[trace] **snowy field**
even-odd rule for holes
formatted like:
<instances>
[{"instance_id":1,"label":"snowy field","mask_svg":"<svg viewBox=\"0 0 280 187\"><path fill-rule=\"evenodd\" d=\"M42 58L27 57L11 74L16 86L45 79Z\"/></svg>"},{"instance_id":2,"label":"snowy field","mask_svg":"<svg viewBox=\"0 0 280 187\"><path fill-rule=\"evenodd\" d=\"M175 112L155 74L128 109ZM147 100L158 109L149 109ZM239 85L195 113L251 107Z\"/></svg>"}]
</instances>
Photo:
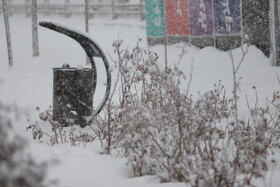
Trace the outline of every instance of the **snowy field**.
<instances>
[{"instance_id":1,"label":"snowy field","mask_svg":"<svg viewBox=\"0 0 280 187\"><path fill-rule=\"evenodd\" d=\"M44 28L39 28L40 57L32 57L31 28L31 19L20 15L13 15L10 19L14 60L14 68L9 71L4 25L4 21L0 18L0 100L4 103L11 105L16 104L22 111L22 117L14 123L17 132L29 140L28 150L37 161L50 162L47 175L48 180L58 180L57 187L88 187L92 186L101 187L144 187L180 187L186 185L182 183L166 183L160 184L158 178L151 176L132 178L132 172L126 165L126 159L119 157L99 154L100 146L98 141L84 147L82 146L73 147L69 144L61 144L50 147L46 142L33 141L30 132L25 131L28 125L27 118L34 122L38 119L38 112L34 109L38 106L43 110L52 104L52 68L67 63L74 67L81 65L85 66L86 59L84 51L74 40L62 35ZM168 66L178 63L183 47L185 51L179 66L188 77L193 63L193 73L191 85L191 93L195 95L198 91L202 93L212 88L220 79L227 89L227 93L231 94L233 82L231 60L228 52L219 51L211 46L200 50L195 47L182 44L168 46ZM257 88L260 105L266 102L266 98L271 99L274 90L279 90L279 85L276 74L280 75L280 68L271 66L268 59L255 46L250 46L238 75L241 79L241 85L239 109L240 115L249 115L245 98L246 94L250 103L254 103L255 99L253 87ZM113 41L119 38L124 40L123 48L133 48L136 44L137 38L142 38L141 47L147 48L146 39L145 22L137 19L120 19L112 21L108 18L99 18L90 20L90 34L101 46L109 58L115 58L112 46ZM280 171L279 166L275 166L268 174L265 180L257 181L258 186L269 186L278 187L280 183ZM39 21L54 20L68 24L84 31L84 22L83 17L72 17L68 19L61 17L39 17ZM98 83L95 99L95 104L102 99L104 92L105 72L100 61L98 65ZM155 46L150 49L159 54L159 61L164 67L164 46ZM240 48L232 51L236 64L241 59L242 53ZM182 85L187 87L188 80ZM117 73L113 72L113 79Z\"/></svg>"}]
</instances>

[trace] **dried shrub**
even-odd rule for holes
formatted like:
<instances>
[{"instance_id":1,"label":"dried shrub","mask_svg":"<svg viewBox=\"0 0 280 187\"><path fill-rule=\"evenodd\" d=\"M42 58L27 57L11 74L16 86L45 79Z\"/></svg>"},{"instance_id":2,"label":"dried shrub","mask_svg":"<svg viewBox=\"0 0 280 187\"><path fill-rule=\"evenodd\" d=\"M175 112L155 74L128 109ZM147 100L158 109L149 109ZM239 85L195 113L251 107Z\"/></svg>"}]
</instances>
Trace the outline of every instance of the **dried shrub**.
<instances>
[{"instance_id":1,"label":"dried shrub","mask_svg":"<svg viewBox=\"0 0 280 187\"><path fill-rule=\"evenodd\" d=\"M118 40L113 44L118 59L114 61L118 74L118 80L120 84L120 94L119 103L114 103L111 99L107 106L107 115L102 127L107 153L114 149L121 149L133 169L135 176L150 175L156 174L161 177L163 181L181 181L191 186L253 186L252 181L256 178L263 178L269 167L268 157L275 148L279 147L279 106L275 103L278 99L278 95L274 94L271 104L273 108L262 108L257 105L251 110L251 116L244 120L240 120L238 116L238 98L239 82L236 75L248 50L243 50L243 56L237 67L233 64L234 89L231 97L227 96L221 82L215 84L213 89L203 94L199 94L196 99L186 91L182 91L180 83L186 76L176 67L162 70L157 63L158 55L140 48L139 44L131 51L121 48L123 41Z\"/></svg>"},{"instance_id":2,"label":"dried shrub","mask_svg":"<svg viewBox=\"0 0 280 187\"><path fill-rule=\"evenodd\" d=\"M70 127L64 127L56 121L53 120L52 113L52 109L50 106L48 110L41 112L39 106L35 109L38 111L39 115L39 119L49 125L50 125L51 129L50 128L51 133L48 133L42 130L42 125L44 124L40 124L37 120L34 124L33 122L32 124L30 120L28 120L29 124L26 129L28 130L32 129L32 135L34 140L42 140L43 136L47 137L47 142L52 146L56 144L63 143L71 143L72 146L80 145L82 143L85 147L88 143L93 142L96 137L95 133L82 132L77 129L81 129L79 128L75 128L74 126Z\"/></svg>"}]
</instances>

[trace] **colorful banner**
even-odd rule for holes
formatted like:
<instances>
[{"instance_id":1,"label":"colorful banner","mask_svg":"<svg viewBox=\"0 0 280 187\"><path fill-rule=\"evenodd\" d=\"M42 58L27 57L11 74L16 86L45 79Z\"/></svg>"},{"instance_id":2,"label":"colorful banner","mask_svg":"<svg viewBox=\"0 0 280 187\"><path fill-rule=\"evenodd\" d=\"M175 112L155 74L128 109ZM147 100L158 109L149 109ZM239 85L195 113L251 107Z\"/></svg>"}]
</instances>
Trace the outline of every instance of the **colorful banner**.
<instances>
[{"instance_id":1,"label":"colorful banner","mask_svg":"<svg viewBox=\"0 0 280 187\"><path fill-rule=\"evenodd\" d=\"M190 31L189 26L189 0L166 0L166 18L167 28L167 32L169 35L184 36L189 35Z\"/></svg>"},{"instance_id":2,"label":"colorful banner","mask_svg":"<svg viewBox=\"0 0 280 187\"><path fill-rule=\"evenodd\" d=\"M145 1L146 15L147 34L150 38L150 36L155 37L162 37L164 36L165 28L165 21L164 8L164 4L162 0L147 0Z\"/></svg>"},{"instance_id":3,"label":"colorful banner","mask_svg":"<svg viewBox=\"0 0 280 187\"><path fill-rule=\"evenodd\" d=\"M190 21L191 35L196 36L201 36L212 35L214 32L213 13L213 8L212 0L190 0Z\"/></svg>"},{"instance_id":4,"label":"colorful banner","mask_svg":"<svg viewBox=\"0 0 280 187\"><path fill-rule=\"evenodd\" d=\"M168 36L206 36L221 35L219 34L225 35L240 34L241 28L241 9L240 0L145 0L146 15L147 35L149 37L163 37L166 29Z\"/></svg>"},{"instance_id":5,"label":"colorful banner","mask_svg":"<svg viewBox=\"0 0 280 187\"><path fill-rule=\"evenodd\" d=\"M241 30L241 23L240 0L214 0L214 16L215 30L217 34L238 34Z\"/></svg>"}]
</instances>

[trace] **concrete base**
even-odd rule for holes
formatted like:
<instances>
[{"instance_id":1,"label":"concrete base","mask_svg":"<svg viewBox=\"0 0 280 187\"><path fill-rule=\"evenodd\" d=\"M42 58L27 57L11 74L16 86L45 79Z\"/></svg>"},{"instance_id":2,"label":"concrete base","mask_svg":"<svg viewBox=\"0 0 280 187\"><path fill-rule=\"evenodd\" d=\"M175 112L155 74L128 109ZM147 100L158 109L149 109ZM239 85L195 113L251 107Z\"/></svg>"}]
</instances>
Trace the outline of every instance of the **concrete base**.
<instances>
[{"instance_id":1,"label":"concrete base","mask_svg":"<svg viewBox=\"0 0 280 187\"><path fill-rule=\"evenodd\" d=\"M148 45L153 46L153 45L164 44L164 37L147 37L147 39Z\"/></svg>"},{"instance_id":2,"label":"concrete base","mask_svg":"<svg viewBox=\"0 0 280 187\"><path fill-rule=\"evenodd\" d=\"M208 36L199 37L179 36L168 36L168 44L173 44L183 42L187 42L200 48L203 48L209 46L217 46L215 47L219 49L225 51L240 47L242 44L242 39L241 35L218 35L220 36L215 36L215 38L212 36L208 37ZM149 45L154 46L152 45L164 44L164 37L148 37L147 39Z\"/></svg>"},{"instance_id":3,"label":"concrete base","mask_svg":"<svg viewBox=\"0 0 280 187\"><path fill-rule=\"evenodd\" d=\"M203 48L209 46L214 46L214 37L202 36L204 37L191 37L190 39L190 43L195 46L199 48Z\"/></svg>"},{"instance_id":4,"label":"concrete base","mask_svg":"<svg viewBox=\"0 0 280 187\"><path fill-rule=\"evenodd\" d=\"M216 45L216 49L217 48L221 50L225 51L240 47L242 44L242 39L240 35L222 35L220 36L215 36Z\"/></svg>"},{"instance_id":5,"label":"concrete base","mask_svg":"<svg viewBox=\"0 0 280 187\"><path fill-rule=\"evenodd\" d=\"M172 44L184 42L189 42L189 37L187 36L168 36L168 44Z\"/></svg>"}]
</instances>

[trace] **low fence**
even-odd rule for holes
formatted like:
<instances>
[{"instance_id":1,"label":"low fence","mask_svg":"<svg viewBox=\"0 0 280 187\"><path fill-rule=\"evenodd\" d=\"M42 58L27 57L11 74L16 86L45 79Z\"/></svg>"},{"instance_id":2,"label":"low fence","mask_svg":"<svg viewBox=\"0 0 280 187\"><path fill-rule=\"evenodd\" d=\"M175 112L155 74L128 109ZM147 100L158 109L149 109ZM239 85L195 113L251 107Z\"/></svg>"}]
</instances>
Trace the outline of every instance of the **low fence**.
<instances>
[{"instance_id":1,"label":"low fence","mask_svg":"<svg viewBox=\"0 0 280 187\"><path fill-rule=\"evenodd\" d=\"M220 49L227 50L235 48L242 45L245 41L255 45L263 51L266 56L269 56L271 51L271 42L277 44L272 38L279 33L278 24L279 20L278 12L280 0L260 0L256 1L232 0L141 0L88 0L89 4L89 17L110 17L114 19L121 17L132 17L142 19L146 18L147 30L147 41L151 45L168 42L169 44L179 42L188 42L201 48L208 46L214 46ZM38 13L46 15L63 15L68 18L74 15L85 14L85 0L37 0ZM10 14L23 13L29 17L31 14L31 0L8 0L8 9ZM272 24L269 14L274 8L271 7L276 7L275 17L275 33L272 33L270 28ZM280 48L276 47L275 50L280 53ZM2 5L0 5L0 15L2 12ZM280 59L278 61L280 66Z\"/></svg>"},{"instance_id":2,"label":"low fence","mask_svg":"<svg viewBox=\"0 0 280 187\"><path fill-rule=\"evenodd\" d=\"M140 0L138 4L120 3L95 3L89 0L89 17L93 17L97 16L102 17L102 16L111 17L114 19L121 17L132 17L139 18L143 20L145 17L144 6ZM51 15L63 15L66 17L70 17L73 15L81 15L85 13L85 5L84 1L75 1L59 0L51 2L49 1L42 1L42 0L37 3L38 14ZM9 14L11 15L19 13L23 13L27 16L31 16L31 7L32 9L31 1L25 1L21 0L19 1L9 1L8 8ZM2 14L3 9L1 4L0 7L0 14Z\"/></svg>"}]
</instances>

